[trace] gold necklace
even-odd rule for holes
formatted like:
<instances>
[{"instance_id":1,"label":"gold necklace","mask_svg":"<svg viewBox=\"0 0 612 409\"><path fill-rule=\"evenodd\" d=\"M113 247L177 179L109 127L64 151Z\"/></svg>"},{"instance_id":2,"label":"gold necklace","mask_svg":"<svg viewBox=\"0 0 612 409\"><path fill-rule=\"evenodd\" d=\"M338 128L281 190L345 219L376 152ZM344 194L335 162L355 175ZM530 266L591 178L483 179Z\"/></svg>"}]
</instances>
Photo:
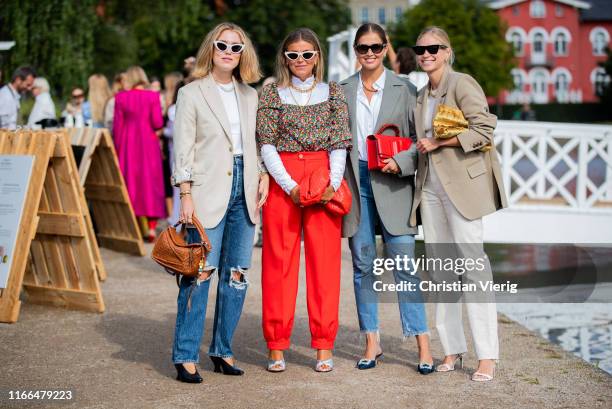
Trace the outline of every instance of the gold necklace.
<instances>
[{"instance_id":1,"label":"gold necklace","mask_svg":"<svg viewBox=\"0 0 612 409\"><path fill-rule=\"evenodd\" d=\"M379 91L378 89L372 88L368 88L363 81L362 79L361 84L362 82L362 86L366 91L370 92L374 92L374 93Z\"/></svg>"},{"instance_id":2,"label":"gold necklace","mask_svg":"<svg viewBox=\"0 0 612 409\"><path fill-rule=\"evenodd\" d=\"M291 81L290 86L290 87L298 92L303 93L307 93L313 91L314 89L317 85L317 81L315 80L314 79L312 86L311 86L308 88L303 89L303 88L296 87Z\"/></svg>"},{"instance_id":3,"label":"gold necklace","mask_svg":"<svg viewBox=\"0 0 612 409\"><path fill-rule=\"evenodd\" d=\"M311 100L312 94L312 89L311 89L309 94L308 99L304 105L299 104L297 100L290 87L289 90L290 93L294 101L299 108L300 106L300 109L303 109L303 107L308 105L309 101Z\"/></svg>"}]
</instances>

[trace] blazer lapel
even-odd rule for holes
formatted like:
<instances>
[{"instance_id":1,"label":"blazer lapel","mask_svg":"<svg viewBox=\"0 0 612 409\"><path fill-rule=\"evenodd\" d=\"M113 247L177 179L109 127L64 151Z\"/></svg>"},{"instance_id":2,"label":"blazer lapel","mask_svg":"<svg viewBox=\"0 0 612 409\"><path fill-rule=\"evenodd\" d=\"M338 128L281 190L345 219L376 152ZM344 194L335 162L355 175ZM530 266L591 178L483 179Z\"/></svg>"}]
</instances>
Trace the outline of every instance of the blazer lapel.
<instances>
[{"instance_id":1,"label":"blazer lapel","mask_svg":"<svg viewBox=\"0 0 612 409\"><path fill-rule=\"evenodd\" d=\"M377 132L380 127L387 122L387 118L391 117L395 108L400 95L400 86L404 85L403 83L396 79L395 75L389 70L385 69L386 72L385 83L383 91L383 97L374 132Z\"/></svg>"},{"instance_id":2,"label":"blazer lapel","mask_svg":"<svg viewBox=\"0 0 612 409\"><path fill-rule=\"evenodd\" d=\"M427 84L418 94L416 103L414 119L416 127L417 139L425 137L423 127L423 116L424 102L425 96L427 92Z\"/></svg>"},{"instance_id":3,"label":"blazer lapel","mask_svg":"<svg viewBox=\"0 0 612 409\"><path fill-rule=\"evenodd\" d=\"M225 110L215 82L211 75L206 76L208 77L203 78L201 83L199 85L204 98L222 127L227 138L231 141L231 129L228 117Z\"/></svg>"},{"instance_id":4,"label":"blazer lapel","mask_svg":"<svg viewBox=\"0 0 612 409\"><path fill-rule=\"evenodd\" d=\"M353 148L350 152L351 158L355 165L358 163L359 157L357 146L358 146L357 133L356 108L357 110L357 93L359 74L358 72L340 83L344 87L345 95L347 101L349 113L349 117L354 119L351 122L351 129Z\"/></svg>"}]
</instances>

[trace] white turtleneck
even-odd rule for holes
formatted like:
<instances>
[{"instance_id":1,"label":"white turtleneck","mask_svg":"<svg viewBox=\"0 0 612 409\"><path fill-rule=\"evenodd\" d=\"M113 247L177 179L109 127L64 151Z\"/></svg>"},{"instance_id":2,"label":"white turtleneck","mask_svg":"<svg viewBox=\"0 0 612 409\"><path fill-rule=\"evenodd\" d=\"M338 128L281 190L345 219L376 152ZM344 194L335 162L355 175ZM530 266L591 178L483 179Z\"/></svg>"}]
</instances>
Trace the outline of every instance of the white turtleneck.
<instances>
[{"instance_id":1,"label":"white turtleneck","mask_svg":"<svg viewBox=\"0 0 612 409\"><path fill-rule=\"evenodd\" d=\"M288 194L298 183L294 181L285 168L275 146L270 144L264 144L261 148L261 155L267 170L281 188ZM311 105L320 103L326 101L329 97L329 85L326 83L318 83L311 93L305 93L299 92L288 87L279 87L278 90L281 101L285 104L298 105ZM345 169L347 151L344 149L335 149L330 152L330 183L335 190L339 189ZM314 75L303 81L292 75L292 83L295 87L303 89L309 89L312 85L314 81Z\"/></svg>"}]
</instances>

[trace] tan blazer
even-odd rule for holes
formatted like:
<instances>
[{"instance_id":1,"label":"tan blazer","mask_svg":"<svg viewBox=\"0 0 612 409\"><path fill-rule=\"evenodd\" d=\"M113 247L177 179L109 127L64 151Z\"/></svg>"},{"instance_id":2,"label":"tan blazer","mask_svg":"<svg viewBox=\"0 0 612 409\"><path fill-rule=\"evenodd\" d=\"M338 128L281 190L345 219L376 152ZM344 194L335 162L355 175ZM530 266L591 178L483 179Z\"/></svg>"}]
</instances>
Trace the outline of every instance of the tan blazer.
<instances>
[{"instance_id":1,"label":"tan blazer","mask_svg":"<svg viewBox=\"0 0 612 409\"><path fill-rule=\"evenodd\" d=\"M465 218L472 220L480 218L508 206L502 180L501 170L493 139L493 132L496 126L497 117L489 112L486 98L480 86L471 76L448 69L439 87L440 103L460 109L469 123L469 130L457 136L461 147L443 147L429 153L431 161L447 195L456 208ZM412 227L417 225L417 213L421 200L422 191L429 164L428 156L419 153L415 195L410 220ZM424 125L424 100L429 90L425 86L418 95L415 113L417 139L425 138ZM494 148L486 152L480 152L479 149L490 143Z\"/></svg>"},{"instance_id":2,"label":"tan blazer","mask_svg":"<svg viewBox=\"0 0 612 409\"><path fill-rule=\"evenodd\" d=\"M222 219L227 209L232 189L233 171L233 147L231 136L230 123L214 79L210 76L193 81L179 90L174 128L174 155L175 161L172 179L174 186L189 180L192 184L192 195L196 214L205 228L215 227ZM258 95L254 88L234 80L240 114L244 170L244 192L250 218L253 223L258 223L259 213L256 206L259 177L259 160L255 137L256 114L258 103Z\"/></svg>"}]
</instances>

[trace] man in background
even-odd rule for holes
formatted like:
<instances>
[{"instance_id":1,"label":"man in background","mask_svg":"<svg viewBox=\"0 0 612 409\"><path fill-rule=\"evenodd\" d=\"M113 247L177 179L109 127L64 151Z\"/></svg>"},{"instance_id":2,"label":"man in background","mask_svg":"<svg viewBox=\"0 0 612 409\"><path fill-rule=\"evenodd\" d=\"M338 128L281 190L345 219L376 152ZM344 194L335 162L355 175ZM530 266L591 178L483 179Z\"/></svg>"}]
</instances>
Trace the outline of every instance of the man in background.
<instances>
[{"instance_id":1,"label":"man in background","mask_svg":"<svg viewBox=\"0 0 612 409\"><path fill-rule=\"evenodd\" d=\"M11 130L16 129L20 106L20 102L21 94L27 91L31 90L36 74L33 68L28 66L23 66L16 69L13 74L9 83L0 89L0 129L4 128Z\"/></svg>"}]
</instances>

